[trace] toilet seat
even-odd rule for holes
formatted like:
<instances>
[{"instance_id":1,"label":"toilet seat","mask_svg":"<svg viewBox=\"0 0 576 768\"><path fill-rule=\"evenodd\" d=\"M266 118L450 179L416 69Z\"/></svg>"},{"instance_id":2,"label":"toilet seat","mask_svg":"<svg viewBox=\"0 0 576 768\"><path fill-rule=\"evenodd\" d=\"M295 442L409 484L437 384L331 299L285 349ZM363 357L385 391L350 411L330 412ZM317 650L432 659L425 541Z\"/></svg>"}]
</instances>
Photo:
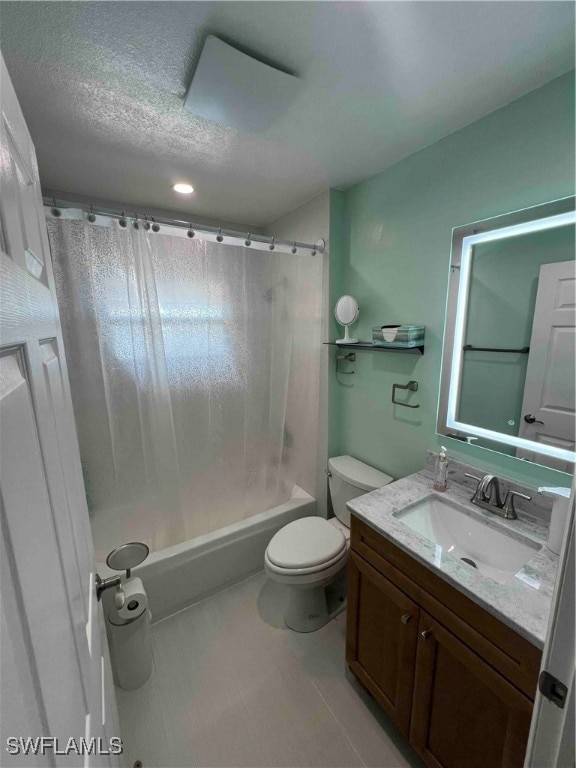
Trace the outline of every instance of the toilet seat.
<instances>
[{"instance_id":1,"label":"toilet seat","mask_svg":"<svg viewBox=\"0 0 576 768\"><path fill-rule=\"evenodd\" d=\"M315 580L313 577L323 578L327 571L338 570L341 565L346 561L348 554L348 546L346 545L341 553L328 561L306 568L286 568L278 566L271 562L268 556L268 551L265 555L265 566L268 571L278 576L286 577L290 580L295 580L300 576L310 576L310 580Z\"/></svg>"},{"instance_id":2,"label":"toilet seat","mask_svg":"<svg viewBox=\"0 0 576 768\"><path fill-rule=\"evenodd\" d=\"M279 583L289 584L293 587L298 588L313 585L317 585L329 583L335 575L341 571L345 566L348 558L348 546L346 546L342 553L337 559L333 559L330 563L326 563L319 566L302 569L293 569L281 568L272 564L268 558L267 553L265 556L265 569L269 576Z\"/></svg>"},{"instance_id":3,"label":"toilet seat","mask_svg":"<svg viewBox=\"0 0 576 768\"><path fill-rule=\"evenodd\" d=\"M307 517L294 521L276 533L265 552L265 568L268 574L277 581L299 588L314 584L327 583L346 565L349 547L349 538L333 520L328 521L319 517ZM302 542L307 541L306 553L303 551ZM289 528L287 537L283 533ZM286 565L278 565L279 561Z\"/></svg>"},{"instance_id":4,"label":"toilet seat","mask_svg":"<svg viewBox=\"0 0 576 768\"><path fill-rule=\"evenodd\" d=\"M321 517L305 517L294 521L285 526L275 534L268 546L266 553L269 564L279 569L283 572L288 571L299 573L307 573L324 568L341 559L347 548L346 538L340 530Z\"/></svg>"}]
</instances>

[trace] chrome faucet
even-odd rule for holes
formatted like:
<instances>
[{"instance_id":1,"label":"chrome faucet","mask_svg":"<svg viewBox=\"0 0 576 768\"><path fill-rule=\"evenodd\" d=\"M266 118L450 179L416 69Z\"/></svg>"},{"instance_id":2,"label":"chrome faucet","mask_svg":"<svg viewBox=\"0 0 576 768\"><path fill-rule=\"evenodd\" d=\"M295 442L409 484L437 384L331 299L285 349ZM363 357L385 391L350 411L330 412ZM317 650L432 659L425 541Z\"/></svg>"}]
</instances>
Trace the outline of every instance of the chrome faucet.
<instances>
[{"instance_id":1,"label":"chrome faucet","mask_svg":"<svg viewBox=\"0 0 576 768\"><path fill-rule=\"evenodd\" d=\"M478 485L470 500L473 504L509 520L518 519L514 505L514 500L516 496L531 501L531 497L516 491L509 490L502 501L500 491L499 481L496 476L488 474L481 478L465 472L465 476L474 479L478 481Z\"/></svg>"},{"instance_id":2,"label":"chrome faucet","mask_svg":"<svg viewBox=\"0 0 576 768\"><path fill-rule=\"evenodd\" d=\"M480 497L483 500L499 509L503 508L500 492L499 482L497 476L486 474L479 482L475 495Z\"/></svg>"}]
</instances>

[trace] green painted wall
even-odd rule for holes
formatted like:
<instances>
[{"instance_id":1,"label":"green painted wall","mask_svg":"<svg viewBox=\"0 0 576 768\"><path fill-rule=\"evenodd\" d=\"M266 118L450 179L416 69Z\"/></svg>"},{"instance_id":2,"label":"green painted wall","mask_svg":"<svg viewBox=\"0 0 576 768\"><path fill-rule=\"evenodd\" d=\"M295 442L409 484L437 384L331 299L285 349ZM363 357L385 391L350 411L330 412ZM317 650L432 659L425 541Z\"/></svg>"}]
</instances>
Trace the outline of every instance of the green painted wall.
<instances>
[{"instance_id":1,"label":"green painted wall","mask_svg":"<svg viewBox=\"0 0 576 768\"><path fill-rule=\"evenodd\" d=\"M395 323L425 324L426 328L426 351L424 357L369 351L357 353L354 376L336 377L332 360L330 379L330 456L346 452L398 478L422 468L427 449L436 449L439 442L435 429L452 227L574 194L574 73L569 73L346 191L331 193L331 304L343 292L357 297L362 312L353 332L361 339L370 339L372 325ZM448 439L449 454L532 485L540 483L568 484L568 476L491 451ZM417 410L391 406L392 383L417 379L420 389L410 400L422 404ZM340 332L333 320L332 339Z\"/></svg>"}]
</instances>

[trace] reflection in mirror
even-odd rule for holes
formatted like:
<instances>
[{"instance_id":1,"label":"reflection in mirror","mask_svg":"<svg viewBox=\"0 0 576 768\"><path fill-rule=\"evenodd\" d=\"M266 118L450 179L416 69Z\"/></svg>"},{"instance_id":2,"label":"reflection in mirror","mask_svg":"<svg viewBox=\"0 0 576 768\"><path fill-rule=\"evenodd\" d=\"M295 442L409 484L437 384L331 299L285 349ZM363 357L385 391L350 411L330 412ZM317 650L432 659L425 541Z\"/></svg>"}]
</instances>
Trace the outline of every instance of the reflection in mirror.
<instances>
[{"instance_id":1,"label":"reflection in mirror","mask_svg":"<svg viewBox=\"0 0 576 768\"><path fill-rule=\"evenodd\" d=\"M454 230L453 270L448 309L438 429L441 434L454 436L477 435L477 444L494 449L496 440L500 452L569 472L573 471L575 439L575 244L575 217L572 199Z\"/></svg>"}]
</instances>

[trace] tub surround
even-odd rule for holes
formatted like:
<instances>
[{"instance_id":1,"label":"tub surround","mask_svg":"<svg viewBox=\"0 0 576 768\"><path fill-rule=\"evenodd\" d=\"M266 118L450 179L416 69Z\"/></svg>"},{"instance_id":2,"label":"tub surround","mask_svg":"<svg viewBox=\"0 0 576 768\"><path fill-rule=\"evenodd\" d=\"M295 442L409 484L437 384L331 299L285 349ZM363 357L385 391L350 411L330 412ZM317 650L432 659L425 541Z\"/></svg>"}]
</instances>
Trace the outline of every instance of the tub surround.
<instances>
[{"instance_id":1,"label":"tub surround","mask_svg":"<svg viewBox=\"0 0 576 768\"><path fill-rule=\"evenodd\" d=\"M458 464L450 469L448 491L438 495L463 506L489 526L504 528L528 538L542 546L533 558L507 583L498 583L445 552L438 553L438 545L413 531L392 515L432 493L433 474L428 468L351 501L348 505L353 514L493 615L539 648L543 647L559 559L544 546L547 539L550 504L532 489L521 489L533 496L533 500L517 507L518 519L511 521L500 518L471 504L470 499L476 482L464 477L464 470L478 474L478 468ZM521 488L505 482L506 487Z\"/></svg>"},{"instance_id":2,"label":"tub surround","mask_svg":"<svg viewBox=\"0 0 576 768\"><path fill-rule=\"evenodd\" d=\"M271 538L284 526L297 519L317 515L316 500L297 486L293 487L291 499L267 511L215 531L152 553L141 566L133 570L133 574L142 579L148 598L153 623L162 620L247 577L262 570L265 550ZM117 574L102 563L98 563L98 571L101 577ZM104 612L108 611L112 597L110 589L103 596Z\"/></svg>"}]
</instances>

